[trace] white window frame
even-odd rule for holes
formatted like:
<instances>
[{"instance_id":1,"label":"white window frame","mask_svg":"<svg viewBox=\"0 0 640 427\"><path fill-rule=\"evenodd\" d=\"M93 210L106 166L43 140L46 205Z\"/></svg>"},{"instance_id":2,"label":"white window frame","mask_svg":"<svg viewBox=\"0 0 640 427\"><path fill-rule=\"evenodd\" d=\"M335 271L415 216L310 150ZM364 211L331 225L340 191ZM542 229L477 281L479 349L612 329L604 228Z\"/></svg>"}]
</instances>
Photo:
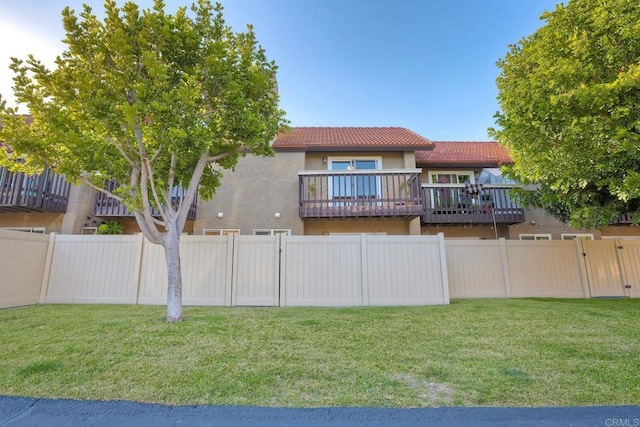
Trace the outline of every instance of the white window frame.
<instances>
[{"instance_id":1,"label":"white window frame","mask_svg":"<svg viewBox=\"0 0 640 427\"><path fill-rule=\"evenodd\" d=\"M253 229L253 235L269 235L284 234L290 236L291 234L291 230L289 229Z\"/></svg>"},{"instance_id":2,"label":"white window frame","mask_svg":"<svg viewBox=\"0 0 640 427\"><path fill-rule=\"evenodd\" d=\"M94 226L86 226L81 228L81 235L93 235L97 234L98 227Z\"/></svg>"},{"instance_id":3,"label":"white window frame","mask_svg":"<svg viewBox=\"0 0 640 427\"><path fill-rule=\"evenodd\" d=\"M428 170L428 180L430 184L456 185L462 185L465 183L456 183L442 184L444 183L433 182L432 176L437 174L450 175L468 175L470 178L470 184L475 184L475 174L473 170Z\"/></svg>"},{"instance_id":4,"label":"white window frame","mask_svg":"<svg viewBox=\"0 0 640 427\"><path fill-rule=\"evenodd\" d=\"M382 156L328 156L327 166L328 170L333 170L333 162L348 162L353 163L357 161L375 161L375 169L360 169L361 171L374 170L382 170ZM376 180L376 198L380 198L382 189L381 186L381 180L379 175ZM333 178L329 178L327 185L327 189L329 198L333 198ZM356 171L357 169L352 170Z\"/></svg>"},{"instance_id":5,"label":"white window frame","mask_svg":"<svg viewBox=\"0 0 640 427\"><path fill-rule=\"evenodd\" d=\"M441 203L441 198L445 199L450 198L453 200L459 200L455 195L460 194L458 189L464 187L464 183L443 183L433 182L433 175L443 174L444 175L468 175L470 178L470 184L475 184L475 174L473 170L428 170L428 180L430 185L446 187L444 189L440 188L436 190L429 191L431 206L435 207ZM435 193L438 192L438 197Z\"/></svg>"},{"instance_id":6,"label":"white window frame","mask_svg":"<svg viewBox=\"0 0 640 427\"><path fill-rule=\"evenodd\" d=\"M220 229L206 228L202 230L202 235L223 235L236 234L240 234L240 229L222 228Z\"/></svg>"},{"instance_id":7,"label":"white window frame","mask_svg":"<svg viewBox=\"0 0 640 427\"><path fill-rule=\"evenodd\" d=\"M581 239L590 240L594 240L594 235L591 233L562 233L561 235L561 239L564 240L572 240Z\"/></svg>"},{"instance_id":8,"label":"white window frame","mask_svg":"<svg viewBox=\"0 0 640 427\"><path fill-rule=\"evenodd\" d=\"M523 234L519 234L519 240L540 240L544 241L548 240L552 240L552 235L549 233L525 233ZM524 237L533 237L531 238L522 238Z\"/></svg>"},{"instance_id":9,"label":"white window frame","mask_svg":"<svg viewBox=\"0 0 640 427\"><path fill-rule=\"evenodd\" d=\"M40 234L46 234L46 228L44 227L0 227L0 229L11 231L27 232L31 233Z\"/></svg>"}]
</instances>

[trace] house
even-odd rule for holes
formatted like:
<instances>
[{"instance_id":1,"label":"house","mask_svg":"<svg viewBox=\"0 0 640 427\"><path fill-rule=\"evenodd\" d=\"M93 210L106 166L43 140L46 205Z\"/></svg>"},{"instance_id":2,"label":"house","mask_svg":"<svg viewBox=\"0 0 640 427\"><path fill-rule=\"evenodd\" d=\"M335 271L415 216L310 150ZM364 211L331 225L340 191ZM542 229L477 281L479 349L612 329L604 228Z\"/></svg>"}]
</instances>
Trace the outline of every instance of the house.
<instances>
[{"instance_id":1,"label":"house","mask_svg":"<svg viewBox=\"0 0 640 427\"><path fill-rule=\"evenodd\" d=\"M509 189L519 185L514 181L501 176L500 167L512 161L507 151L496 142L437 141L434 150L416 152L416 165L423 169L422 184L424 190L425 208L422 221L422 232L427 235L442 232L448 237L495 239L501 237L509 238L509 226L525 222L524 208L509 196Z\"/></svg>"},{"instance_id":2,"label":"house","mask_svg":"<svg viewBox=\"0 0 640 427\"><path fill-rule=\"evenodd\" d=\"M188 234L225 234L232 233L262 235L281 233L297 235L319 235L361 233L411 235L444 233L445 238L514 239L608 238L614 236L640 235L640 230L625 223L625 219L601 231L584 231L571 229L540 209L526 210L510 196L509 189L519 184L501 175L500 166L512 161L507 151L496 142L431 141L407 129L396 127L295 127L277 136L273 144L275 155L270 158L247 156L240 159L234 171L225 174L220 187L212 200L193 202L185 229ZM93 233L99 224L107 220L119 220L126 234L140 231L132 214L120 203L85 186L71 186L52 171L44 171L45 178L16 176L0 168L0 227L67 234ZM175 202L179 201L181 192L175 191ZM52 200L56 200L55 209L50 208Z\"/></svg>"},{"instance_id":3,"label":"house","mask_svg":"<svg viewBox=\"0 0 640 427\"><path fill-rule=\"evenodd\" d=\"M420 218L423 212L420 170L416 168L415 155L417 151L434 149L434 143L407 129L395 127L295 127L277 137L273 144L276 155L270 159L248 156L240 160L234 173L226 175L213 200L200 203L194 227L194 234L210 234L236 232L243 234L265 234L282 233L302 235L320 235L349 233L420 234Z\"/></svg>"},{"instance_id":4,"label":"house","mask_svg":"<svg viewBox=\"0 0 640 427\"><path fill-rule=\"evenodd\" d=\"M423 234L434 234L442 231L446 238L470 238L493 239L500 237L525 240L554 240L579 238L604 239L639 236L640 228L631 226L629 219L623 216L615 223L600 230L581 230L570 227L543 210L534 208L525 209L509 196L509 189L518 186L517 182L502 176L500 166L513 162L507 150L494 141L434 141L435 149L416 152L416 165L422 169L422 185L425 190L425 212L422 223ZM465 183L477 185L467 187Z\"/></svg>"}]
</instances>

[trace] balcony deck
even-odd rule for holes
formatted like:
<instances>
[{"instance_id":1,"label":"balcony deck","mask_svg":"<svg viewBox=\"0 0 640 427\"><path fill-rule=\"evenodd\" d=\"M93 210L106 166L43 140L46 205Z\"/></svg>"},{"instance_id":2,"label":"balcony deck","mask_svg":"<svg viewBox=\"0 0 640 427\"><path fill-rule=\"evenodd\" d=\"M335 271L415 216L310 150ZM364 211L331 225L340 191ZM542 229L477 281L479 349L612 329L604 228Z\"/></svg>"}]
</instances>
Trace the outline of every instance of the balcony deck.
<instances>
[{"instance_id":1,"label":"balcony deck","mask_svg":"<svg viewBox=\"0 0 640 427\"><path fill-rule=\"evenodd\" d=\"M99 217L125 219L130 219L135 218L133 214L125 205L103 193L96 192L94 201L93 214L94 216ZM188 214L187 219L191 220L195 220L197 207L197 194L193 202L190 207ZM172 206L177 206L181 198L181 192L177 188L172 199ZM115 181L111 181L105 184L105 188L111 191L118 187ZM160 217L159 211L154 207L151 214L155 217Z\"/></svg>"},{"instance_id":2,"label":"balcony deck","mask_svg":"<svg viewBox=\"0 0 640 427\"><path fill-rule=\"evenodd\" d=\"M620 214L617 218L617 219L611 222L610 225L632 225L633 223L633 218L632 214Z\"/></svg>"},{"instance_id":3,"label":"balcony deck","mask_svg":"<svg viewBox=\"0 0 640 427\"><path fill-rule=\"evenodd\" d=\"M520 205L508 197L509 186L491 185L484 186L478 193L470 194L464 185L444 184L423 185L423 196L425 208L422 218L422 223L442 225L451 224L513 224L525 222L524 210Z\"/></svg>"},{"instance_id":4,"label":"balcony deck","mask_svg":"<svg viewBox=\"0 0 640 427\"><path fill-rule=\"evenodd\" d=\"M44 169L41 174L28 175L24 173L11 172L5 167L0 167L0 212L42 212L65 213L67 209L69 194L71 186L62 175L57 174L50 169Z\"/></svg>"},{"instance_id":5,"label":"balcony deck","mask_svg":"<svg viewBox=\"0 0 640 427\"><path fill-rule=\"evenodd\" d=\"M402 169L400 170L364 170L342 171L307 171L299 173L299 216L304 219L348 219L371 218L400 218L405 219L418 217L423 214L422 195L418 169Z\"/></svg>"}]
</instances>

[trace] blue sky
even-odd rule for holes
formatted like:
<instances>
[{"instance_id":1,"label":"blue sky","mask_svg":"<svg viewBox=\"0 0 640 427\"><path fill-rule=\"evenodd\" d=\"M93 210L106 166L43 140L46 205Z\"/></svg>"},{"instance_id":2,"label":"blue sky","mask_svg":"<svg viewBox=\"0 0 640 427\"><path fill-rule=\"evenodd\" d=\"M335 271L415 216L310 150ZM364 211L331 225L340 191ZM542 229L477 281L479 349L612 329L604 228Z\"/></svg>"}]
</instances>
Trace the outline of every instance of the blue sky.
<instances>
[{"instance_id":1,"label":"blue sky","mask_svg":"<svg viewBox=\"0 0 640 427\"><path fill-rule=\"evenodd\" d=\"M500 72L494 63L507 52L507 46L532 33L544 23L538 19L543 10L553 10L557 1L549 0L228 0L220 2L225 6L225 19L237 31L244 31L246 24L252 24L262 46L279 67L278 80L282 106L293 126L399 126L408 128L431 140L488 140L486 128L494 125L493 115L497 110L495 79ZM9 99L12 75L8 68L10 56L26 57L29 52L48 63L64 49L60 11L67 5L80 12L82 3L90 4L96 13L102 12L102 1L88 0L0 0L0 90L0 94ZM173 13L178 6L192 4L186 0L165 0L168 12ZM147 8L153 2L141 0L137 4Z\"/></svg>"}]
</instances>

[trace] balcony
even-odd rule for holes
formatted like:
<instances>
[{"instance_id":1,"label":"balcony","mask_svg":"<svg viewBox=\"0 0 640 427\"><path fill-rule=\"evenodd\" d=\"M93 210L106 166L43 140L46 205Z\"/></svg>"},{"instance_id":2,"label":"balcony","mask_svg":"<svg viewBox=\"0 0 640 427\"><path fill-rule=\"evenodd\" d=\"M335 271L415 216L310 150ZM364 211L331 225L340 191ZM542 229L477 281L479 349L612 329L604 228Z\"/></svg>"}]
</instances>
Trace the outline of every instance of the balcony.
<instances>
[{"instance_id":1,"label":"balcony","mask_svg":"<svg viewBox=\"0 0 640 427\"><path fill-rule=\"evenodd\" d=\"M326 218L333 219L382 218L400 218L405 219L417 217L423 214L422 195L418 169L402 169L398 170L352 170L306 171L299 173L299 216L304 219L317 219Z\"/></svg>"},{"instance_id":2,"label":"balcony","mask_svg":"<svg viewBox=\"0 0 640 427\"><path fill-rule=\"evenodd\" d=\"M103 193L96 192L94 202L93 215L97 217L104 217L126 219L134 218L134 214L121 203ZM187 190L182 190L177 187L173 190L172 201L172 205L176 208ZM193 202L190 207L188 214L187 219L191 220L195 220L196 216L197 202L197 194ZM108 181L105 185L105 189L112 191L118 187L117 181ZM160 217L160 213L156 208L152 208L151 212L154 217Z\"/></svg>"},{"instance_id":3,"label":"balcony","mask_svg":"<svg viewBox=\"0 0 640 427\"><path fill-rule=\"evenodd\" d=\"M478 192L470 193L464 185L447 184L422 185L425 209L422 219L423 224L503 224L512 224L524 222L524 210L520 205L509 198L508 191L513 186L497 185L485 185Z\"/></svg>"},{"instance_id":4,"label":"balcony","mask_svg":"<svg viewBox=\"0 0 640 427\"><path fill-rule=\"evenodd\" d=\"M43 212L66 213L69 196L71 186L62 175L58 175L50 169L44 169L41 174L28 175L24 173L11 172L5 167L0 167L0 212Z\"/></svg>"},{"instance_id":5,"label":"balcony","mask_svg":"<svg viewBox=\"0 0 640 427\"><path fill-rule=\"evenodd\" d=\"M617 218L617 219L611 222L610 225L632 225L633 223L633 218L632 214L620 214Z\"/></svg>"}]
</instances>

